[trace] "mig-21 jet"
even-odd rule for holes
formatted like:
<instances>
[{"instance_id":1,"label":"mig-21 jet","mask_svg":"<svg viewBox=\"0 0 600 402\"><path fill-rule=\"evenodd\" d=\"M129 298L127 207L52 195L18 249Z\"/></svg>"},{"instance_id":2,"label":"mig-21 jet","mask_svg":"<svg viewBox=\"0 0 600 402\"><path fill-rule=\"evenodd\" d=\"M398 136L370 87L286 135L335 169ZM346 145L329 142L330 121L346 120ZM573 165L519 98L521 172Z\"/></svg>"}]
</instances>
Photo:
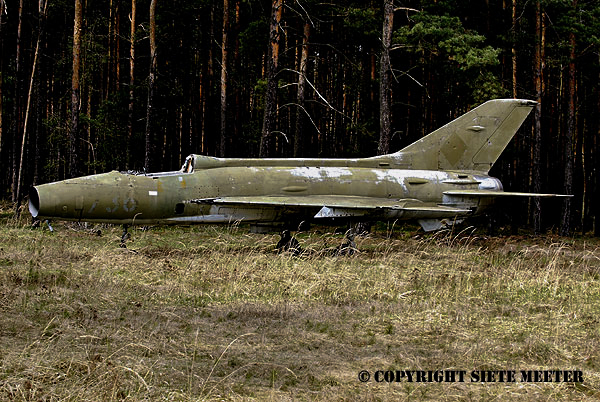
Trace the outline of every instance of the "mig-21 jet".
<instances>
[{"instance_id":1,"label":"mig-21 jet","mask_svg":"<svg viewBox=\"0 0 600 402\"><path fill-rule=\"evenodd\" d=\"M440 229L445 223L479 215L492 207L494 200L500 197L552 197L560 195L511 192L505 192L500 181L487 174L537 102L528 100L499 99L486 102L396 153L365 158L340 159L302 158L220 158L198 155L189 155L180 170L160 173L126 173L116 171L39 185L32 188L29 199L29 208L33 218L96 222L129 225L216 223L246 222L258 227L293 227L302 221L318 223L402 220L417 220L426 231Z\"/></svg>"}]
</instances>

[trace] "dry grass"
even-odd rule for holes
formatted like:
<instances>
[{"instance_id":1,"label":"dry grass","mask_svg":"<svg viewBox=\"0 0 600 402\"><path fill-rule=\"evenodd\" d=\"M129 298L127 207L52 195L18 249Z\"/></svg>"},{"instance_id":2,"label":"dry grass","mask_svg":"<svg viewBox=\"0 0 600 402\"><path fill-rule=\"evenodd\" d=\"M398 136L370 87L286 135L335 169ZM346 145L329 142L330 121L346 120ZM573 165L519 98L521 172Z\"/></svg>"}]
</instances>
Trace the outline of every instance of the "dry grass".
<instances>
[{"instance_id":1,"label":"dry grass","mask_svg":"<svg viewBox=\"0 0 600 402\"><path fill-rule=\"evenodd\" d=\"M469 229L460 234L442 233L417 239L405 234L388 239L383 231L357 241L361 252L352 257L337 257L323 251L342 242L342 237L316 232L302 234L299 239L309 252L301 257L273 253L278 237L248 234L245 227L154 228L148 231L133 230L128 250L118 248L120 228L102 227L102 237L78 225L56 225L56 233L13 223L0 228L0 400L165 400L188 401L215 400L505 400L595 400L600 394L600 245L596 239L481 237ZM584 384L546 383L537 384L513 383L360 383L357 377L359 370L412 370L555 369L583 369Z\"/></svg>"}]
</instances>

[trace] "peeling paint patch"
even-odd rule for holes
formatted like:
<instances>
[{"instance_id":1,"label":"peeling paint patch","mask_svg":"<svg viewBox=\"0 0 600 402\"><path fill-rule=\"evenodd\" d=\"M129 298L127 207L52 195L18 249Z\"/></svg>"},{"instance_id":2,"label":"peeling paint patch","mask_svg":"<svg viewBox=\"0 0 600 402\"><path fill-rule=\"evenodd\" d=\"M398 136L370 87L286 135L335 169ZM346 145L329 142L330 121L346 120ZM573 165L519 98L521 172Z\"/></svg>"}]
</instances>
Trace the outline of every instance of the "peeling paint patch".
<instances>
[{"instance_id":1,"label":"peeling paint patch","mask_svg":"<svg viewBox=\"0 0 600 402\"><path fill-rule=\"evenodd\" d=\"M312 179L335 178L339 178L345 176L352 176L352 170L348 168L326 167L322 168L318 167L299 167L291 169L290 173L294 176Z\"/></svg>"}]
</instances>

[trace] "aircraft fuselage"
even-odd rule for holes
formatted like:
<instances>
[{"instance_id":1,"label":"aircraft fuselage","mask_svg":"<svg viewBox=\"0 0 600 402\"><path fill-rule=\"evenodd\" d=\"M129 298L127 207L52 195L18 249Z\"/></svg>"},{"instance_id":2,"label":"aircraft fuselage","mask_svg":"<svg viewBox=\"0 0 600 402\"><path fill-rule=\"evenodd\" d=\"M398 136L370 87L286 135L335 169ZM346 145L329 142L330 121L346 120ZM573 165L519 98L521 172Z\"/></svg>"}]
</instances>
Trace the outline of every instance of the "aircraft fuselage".
<instances>
[{"instance_id":1,"label":"aircraft fuselage","mask_svg":"<svg viewBox=\"0 0 600 402\"><path fill-rule=\"evenodd\" d=\"M417 219L425 230L436 230L450 221L482 213L499 197L555 197L560 195L504 192L500 181L487 174L536 103L521 99L499 99L486 102L395 153L367 158L347 159L302 159L294 158L266 159L217 158L191 154L179 171L149 174L132 174L112 172L35 186L30 195L30 211L34 217L124 224L229 223L239 221L269 225L315 221L325 223L342 220L364 221Z\"/></svg>"},{"instance_id":2,"label":"aircraft fuselage","mask_svg":"<svg viewBox=\"0 0 600 402\"><path fill-rule=\"evenodd\" d=\"M299 206L286 205L286 197L323 196L348 197L349 202L358 197L372 200L375 205L383 199L390 205L416 200L425 207L446 204L443 192L453 190L482 190L503 191L499 180L480 173L351 167L328 167L306 166L296 167L234 166L199 170L191 172L179 171L146 175L121 173L116 171L37 186L32 195L31 210L35 216L68 220L124 224L191 223L266 222L309 220L319 213L320 207L311 205ZM367 210L362 211L354 216L339 214L322 214L319 218L392 219L420 219L423 212L392 208ZM489 203L476 198L460 201L460 209L470 210L461 214L453 213L429 214L434 218L448 218L455 215L472 215L481 213ZM223 205L207 202L215 199L231 197L265 197L275 200L281 199L281 204L270 206L234 202Z\"/></svg>"}]
</instances>

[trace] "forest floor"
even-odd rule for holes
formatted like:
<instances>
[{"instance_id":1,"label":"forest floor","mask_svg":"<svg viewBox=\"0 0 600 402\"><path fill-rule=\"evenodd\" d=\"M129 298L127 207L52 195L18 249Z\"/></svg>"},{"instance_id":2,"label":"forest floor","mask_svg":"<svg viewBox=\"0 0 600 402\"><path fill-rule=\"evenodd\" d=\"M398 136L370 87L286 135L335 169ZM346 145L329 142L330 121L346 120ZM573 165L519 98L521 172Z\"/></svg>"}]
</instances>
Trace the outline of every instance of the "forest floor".
<instances>
[{"instance_id":1,"label":"forest floor","mask_svg":"<svg viewBox=\"0 0 600 402\"><path fill-rule=\"evenodd\" d=\"M55 223L53 234L46 227L31 229L25 219L13 223L5 210L0 225L0 400L51 401L171 400L176 401L228 400L340 400L595 400L600 398L600 240L592 238L563 238L552 236L485 236L470 228L461 233L443 232L432 235L415 235L415 231L389 234L384 225L357 241L360 251L352 256L335 256L329 251L343 241L343 235L333 235L320 228L297 236L307 253L297 256L273 251L280 236L252 234L243 226L154 227L148 230L132 229L127 249L119 247L120 227ZM554 375L543 370L562 370L559 383ZM566 370L570 381L562 382Z\"/></svg>"}]
</instances>

